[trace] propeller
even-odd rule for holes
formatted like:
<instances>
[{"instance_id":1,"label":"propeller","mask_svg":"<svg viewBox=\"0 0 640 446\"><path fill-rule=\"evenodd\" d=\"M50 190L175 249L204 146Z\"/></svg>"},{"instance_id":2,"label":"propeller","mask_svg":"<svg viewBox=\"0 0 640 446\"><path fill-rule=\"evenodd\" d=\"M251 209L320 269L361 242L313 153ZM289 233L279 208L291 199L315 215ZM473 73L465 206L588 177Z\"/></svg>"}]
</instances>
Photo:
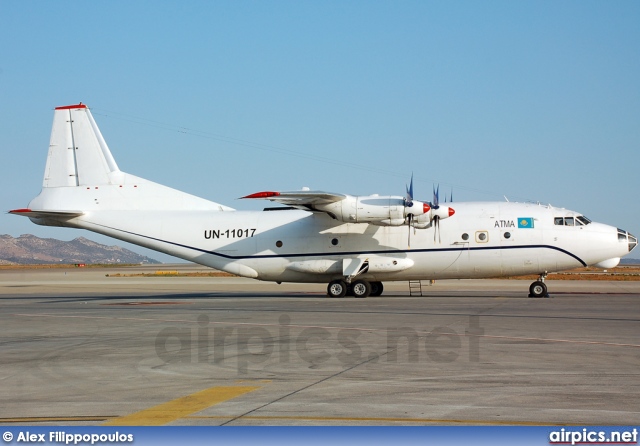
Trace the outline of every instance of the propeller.
<instances>
[{"instance_id":1,"label":"propeller","mask_svg":"<svg viewBox=\"0 0 640 446\"><path fill-rule=\"evenodd\" d=\"M407 195L405 199L405 207L409 208L413 207L413 174L412 172L410 183L406 188ZM407 217L408 219L408 246L410 249L411 226L412 228L413 213L408 213Z\"/></svg>"},{"instance_id":2,"label":"propeller","mask_svg":"<svg viewBox=\"0 0 640 446\"><path fill-rule=\"evenodd\" d=\"M439 243L441 243L440 233L439 228L440 230L440 216L436 214L433 218L434 234L434 244L436 240L436 236L437 234ZM434 186L433 193L433 204L432 208L438 211L439 207L439 184L436 189Z\"/></svg>"},{"instance_id":3,"label":"propeller","mask_svg":"<svg viewBox=\"0 0 640 446\"><path fill-rule=\"evenodd\" d=\"M438 243L441 243L441 239L440 224L441 219L450 217L454 215L455 211L452 207L445 206L440 210L439 199L439 185L433 188L433 202L431 208L433 209L432 214L432 219L434 230L434 244L437 237ZM451 190L450 201L451 203L453 200L453 195ZM446 195L445 196L445 203L447 202Z\"/></svg>"},{"instance_id":4,"label":"propeller","mask_svg":"<svg viewBox=\"0 0 640 446\"><path fill-rule=\"evenodd\" d=\"M440 221L451 216L456 212L450 206L440 206L439 195L439 185L433 187L433 202L431 203L416 201L413 198L413 173L410 182L406 187L406 196L404 200L406 220L408 227L408 245L410 249L411 230L413 226L415 235L416 223L419 220L421 229L427 227L421 219L423 215L429 218L430 222L429 227L434 227L434 244L436 240L441 244ZM452 191L451 193L451 202L452 200ZM447 202L446 195L445 202Z\"/></svg>"}]
</instances>

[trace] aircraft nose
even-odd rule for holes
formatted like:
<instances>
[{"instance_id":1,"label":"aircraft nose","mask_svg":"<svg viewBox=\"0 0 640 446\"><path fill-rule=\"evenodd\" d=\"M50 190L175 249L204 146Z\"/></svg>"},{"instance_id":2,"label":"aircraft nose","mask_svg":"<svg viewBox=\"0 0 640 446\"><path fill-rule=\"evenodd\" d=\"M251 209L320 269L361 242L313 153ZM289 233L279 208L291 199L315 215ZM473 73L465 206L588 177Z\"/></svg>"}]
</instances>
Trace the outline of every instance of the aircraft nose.
<instances>
[{"instance_id":1,"label":"aircraft nose","mask_svg":"<svg viewBox=\"0 0 640 446\"><path fill-rule=\"evenodd\" d=\"M628 236L629 252L631 252L637 245L637 238L631 234L627 232Z\"/></svg>"},{"instance_id":2,"label":"aircraft nose","mask_svg":"<svg viewBox=\"0 0 640 446\"><path fill-rule=\"evenodd\" d=\"M628 251L631 252L637 245L637 238L628 232L618 228L618 240L623 242L627 240L628 246Z\"/></svg>"}]
</instances>

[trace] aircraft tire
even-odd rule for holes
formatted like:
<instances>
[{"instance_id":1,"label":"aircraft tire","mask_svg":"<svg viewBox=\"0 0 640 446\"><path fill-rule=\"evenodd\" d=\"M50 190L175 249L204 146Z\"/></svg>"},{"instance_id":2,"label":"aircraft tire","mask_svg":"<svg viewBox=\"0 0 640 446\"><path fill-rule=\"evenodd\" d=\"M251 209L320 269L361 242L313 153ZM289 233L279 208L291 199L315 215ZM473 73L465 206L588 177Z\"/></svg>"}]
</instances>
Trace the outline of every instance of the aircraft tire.
<instances>
[{"instance_id":1,"label":"aircraft tire","mask_svg":"<svg viewBox=\"0 0 640 446\"><path fill-rule=\"evenodd\" d=\"M375 282L370 282L371 286L371 291L370 296L376 297L381 295L383 292L383 287L384 289L382 282L374 281Z\"/></svg>"},{"instance_id":2,"label":"aircraft tire","mask_svg":"<svg viewBox=\"0 0 640 446\"><path fill-rule=\"evenodd\" d=\"M548 295L547 287L545 283L541 281L534 281L530 286L529 290L530 292L529 297L540 298L544 297Z\"/></svg>"},{"instance_id":3,"label":"aircraft tire","mask_svg":"<svg viewBox=\"0 0 640 446\"><path fill-rule=\"evenodd\" d=\"M364 298L368 297L371 293L371 284L367 281L363 280L359 280L354 282L351 287L354 297L359 298Z\"/></svg>"},{"instance_id":4,"label":"aircraft tire","mask_svg":"<svg viewBox=\"0 0 640 446\"><path fill-rule=\"evenodd\" d=\"M346 283L342 280L335 280L330 282L327 288L327 293L329 297L334 298L342 298L346 295L347 287Z\"/></svg>"}]
</instances>

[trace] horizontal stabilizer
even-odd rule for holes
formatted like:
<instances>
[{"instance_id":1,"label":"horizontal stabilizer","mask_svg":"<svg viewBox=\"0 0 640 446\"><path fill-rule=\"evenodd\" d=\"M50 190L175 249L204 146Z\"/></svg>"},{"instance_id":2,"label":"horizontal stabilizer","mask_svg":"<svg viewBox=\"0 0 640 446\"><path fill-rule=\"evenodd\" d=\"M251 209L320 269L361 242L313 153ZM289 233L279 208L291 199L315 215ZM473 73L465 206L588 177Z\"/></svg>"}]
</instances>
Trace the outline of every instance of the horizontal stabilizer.
<instances>
[{"instance_id":1,"label":"horizontal stabilizer","mask_svg":"<svg viewBox=\"0 0 640 446\"><path fill-rule=\"evenodd\" d=\"M79 211L57 211L37 210L25 209L18 209L9 211L9 214L24 216L32 218L46 218L65 219L69 219L77 217L83 215L83 212Z\"/></svg>"}]
</instances>

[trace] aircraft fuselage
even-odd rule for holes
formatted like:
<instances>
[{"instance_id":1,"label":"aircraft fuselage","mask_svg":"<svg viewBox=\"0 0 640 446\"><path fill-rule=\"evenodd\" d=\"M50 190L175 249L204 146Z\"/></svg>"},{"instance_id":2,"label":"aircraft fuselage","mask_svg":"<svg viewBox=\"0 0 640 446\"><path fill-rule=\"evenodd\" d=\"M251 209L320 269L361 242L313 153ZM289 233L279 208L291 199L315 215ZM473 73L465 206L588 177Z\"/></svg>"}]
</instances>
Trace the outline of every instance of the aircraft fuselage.
<instances>
[{"instance_id":1,"label":"aircraft fuselage","mask_svg":"<svg viewBox=\"0 0 640 446\"><path fill-rule=\"evenodd\" d=\"M325 282L344 275L344 261L363 258L369 261L369 270L359 278L374 281L495 277L533 274L571 269L621 257L629 252L629 241L620 237L618 228L593 222L576 226L579 213L543 205L502 202L461 202L455 204L456 216L442 223L438 234L435 228L415 229L405 226L380 226L364 223L342 223L325 214L292 209L264 211L174 211L96 210L68 221L66 225L90 230L231 273L262 280L284 282ZM557 218L572 218L574 226L557 225ZM411 247L407 245L411 230ZM32 219L39 224L43 219Z\"/></svg>"}]
</instances>

